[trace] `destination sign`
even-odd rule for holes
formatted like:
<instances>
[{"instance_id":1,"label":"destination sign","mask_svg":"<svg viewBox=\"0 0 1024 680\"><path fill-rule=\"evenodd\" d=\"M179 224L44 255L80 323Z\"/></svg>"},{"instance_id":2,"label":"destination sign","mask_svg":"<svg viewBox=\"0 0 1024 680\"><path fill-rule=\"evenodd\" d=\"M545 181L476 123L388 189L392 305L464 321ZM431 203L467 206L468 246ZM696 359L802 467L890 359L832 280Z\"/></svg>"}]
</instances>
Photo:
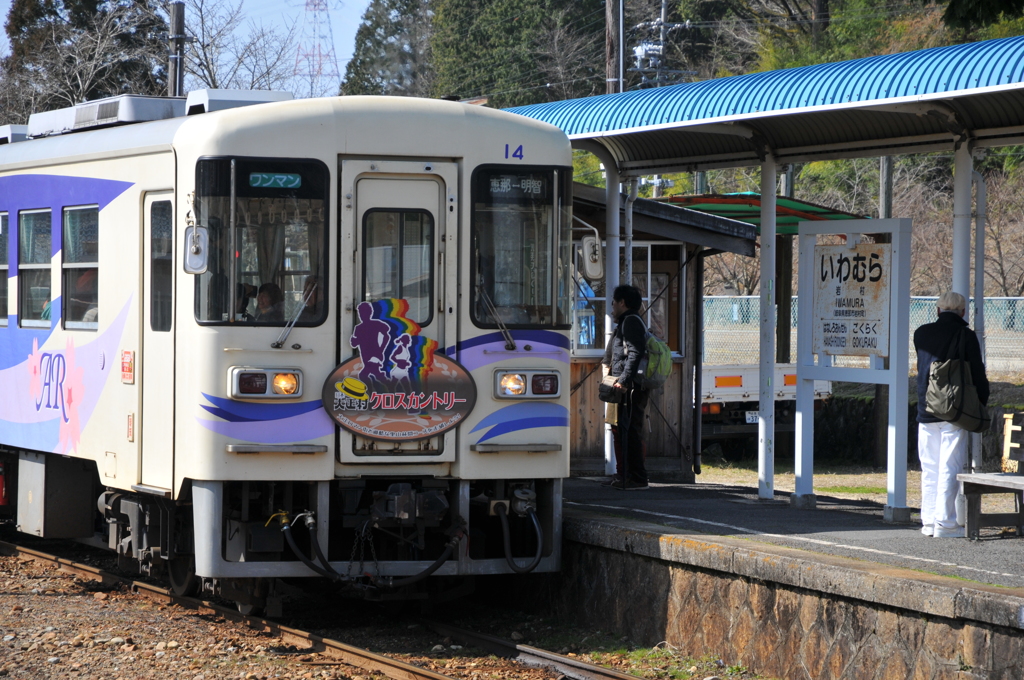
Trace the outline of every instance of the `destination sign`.
<instances>
[{"instance_id":1,"label":"destination sign","mask_svg":"<svg viewBox=\"0 0 1024 680\"><path fill-rule=\"evenodd\" d=\"M487 190L492 199L526 198L539 199L546 199L549 193L548 178L543 174L496 174L490 174Z\"/></svg>"}]
</instances>

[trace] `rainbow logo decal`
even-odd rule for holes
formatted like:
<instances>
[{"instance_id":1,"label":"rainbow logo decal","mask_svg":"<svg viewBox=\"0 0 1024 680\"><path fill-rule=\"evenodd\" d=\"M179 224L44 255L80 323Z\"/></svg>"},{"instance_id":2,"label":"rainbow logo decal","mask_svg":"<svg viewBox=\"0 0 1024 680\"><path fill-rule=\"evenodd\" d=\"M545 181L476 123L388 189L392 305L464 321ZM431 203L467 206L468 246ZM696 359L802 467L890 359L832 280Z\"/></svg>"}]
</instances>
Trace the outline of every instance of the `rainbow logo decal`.
<instances>
[{"instance_id":1,"label":"rainbow logo decal","mask_svg":"<svg viewBox=\"0 0 1024 680\"><path fill-rule=\"evenodd\" d=\"M350 432L375 439L394 441L417 440L441 434L463 421L476 404L476 385L468 371L452 359L437 353L439 345L435 340L421 336L421 327L407 317L409 305L405 299L384 299L373 302L360 302L357 307L358 322L353 329L350 344L359 353L333 371L324 383L322 398L324 408L333 420Z\"/></svg>"}]
</instances>

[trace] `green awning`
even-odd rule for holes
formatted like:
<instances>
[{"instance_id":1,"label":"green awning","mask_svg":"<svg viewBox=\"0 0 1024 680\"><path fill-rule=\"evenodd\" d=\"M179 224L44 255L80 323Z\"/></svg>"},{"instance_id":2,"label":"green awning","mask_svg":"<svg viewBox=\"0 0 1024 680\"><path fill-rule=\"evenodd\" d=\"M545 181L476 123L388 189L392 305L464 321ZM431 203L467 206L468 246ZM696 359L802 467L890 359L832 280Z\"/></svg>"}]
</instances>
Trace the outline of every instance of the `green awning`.
<instances>
[{"instance_id":1,"label":"green awning","mask_svg":"<svg viewBox=\"0 0 1024 680\"><path fill-rule=\"evenodd\" d=\"M745 222L756 226L760 234L760 222L761 198L759 193L751 192L662 197L658 200L694 210ZM804 221L862 219L866 216L857 215L796 199L779 196L776 199L776 232L780 235L797 235L798 223Z\"/></svg>"}]
</instances>

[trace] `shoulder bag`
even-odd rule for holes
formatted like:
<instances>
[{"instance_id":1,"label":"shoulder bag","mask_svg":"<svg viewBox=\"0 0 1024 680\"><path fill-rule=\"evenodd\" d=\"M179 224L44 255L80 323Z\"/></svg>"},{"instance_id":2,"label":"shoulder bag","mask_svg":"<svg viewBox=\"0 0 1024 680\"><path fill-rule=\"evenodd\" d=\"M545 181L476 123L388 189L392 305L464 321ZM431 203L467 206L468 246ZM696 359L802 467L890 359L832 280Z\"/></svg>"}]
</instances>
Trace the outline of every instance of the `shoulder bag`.
<instances>
[{"instance_id":1,"label":"shoulder bag","mask_svg":"<svg viewBox=\"0 0 1024 680\"><path fill-rule=\"evenodd\" d=\"M958 345L957 358L934 361L931 365L926 393L925 411L930 414L970 432L981 432L988 429L991 421L986 407L981 403L972 379L970 365L966 358L966 333L970 331L964 327L954 341Z\"/></svg>"}]
</instances>

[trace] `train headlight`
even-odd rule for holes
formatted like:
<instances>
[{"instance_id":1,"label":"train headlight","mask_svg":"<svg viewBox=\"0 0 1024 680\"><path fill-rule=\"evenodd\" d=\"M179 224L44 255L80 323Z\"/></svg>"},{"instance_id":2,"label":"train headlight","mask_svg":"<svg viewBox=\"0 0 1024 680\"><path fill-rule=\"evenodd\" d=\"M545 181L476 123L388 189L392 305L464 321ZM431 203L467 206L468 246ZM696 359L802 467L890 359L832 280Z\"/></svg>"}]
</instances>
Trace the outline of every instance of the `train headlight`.
<instances>
[{"instance_id":1,"label":"train headlight","mask_svg":"<svg viewBox=\"0 0 1024 680\"><path fill-rule=\"evenodd\" d=\"M238 390L241 394L250 395L262 395L266 394L267 388L267 375L262 372L246 372L238 374Z\"/></svg>"},{"instance_id":2,"label":"train headlight","mask_svg":"<svg viewBox=\"0 0 1024 680\"><path fill-rule=\"evenodd\" d=\"M520 396L526 394L526 375L518 373L506 373L501 376L499 380L499 396Z\"/></svg>"},{"instance_id":3,"label":"train headlight","mask_svg":"<svg viewBox=\"0 0 1024 680\"><path fill-rule=\"evenodd\" d=\"M499 399L549 399L561 397L561 381L559 372L548 369L519 369L510 371L494 371L494 396Z\"/></svg>"},{"instance_id":4,"label":"train headlight","mask_svg":"<svg viewBox=\"0 0 1024 680\"><path fill-rule=\"evenodd\" d=\"M558 379L558 374L534 374L531 379L531 390L534 395L557 395L559 390Z\"/></svg>"},{"instance_id":5,"label":"train headlight","mask_svg":"<svg viewBox=\"0 0 1024 680\"><path fill-rule=\"evenodd\" d=\"M233 366L228 369L227 391L230 397L238 399L290 399L302 396L303 385L302 370L295 368L259 368L248 366Z\"/></svg>"},{"instance_id":6,"label":"train headlight","mask_svg":"<svg viewBox=\"0 0 1024 680\"><path fill-rule=\"evenodd\" d=\"M294 395L298 389L298 376L294 373L275 373L273 380L273 389L274 393L289 396Z\"/></svg>"}]
</instances>

